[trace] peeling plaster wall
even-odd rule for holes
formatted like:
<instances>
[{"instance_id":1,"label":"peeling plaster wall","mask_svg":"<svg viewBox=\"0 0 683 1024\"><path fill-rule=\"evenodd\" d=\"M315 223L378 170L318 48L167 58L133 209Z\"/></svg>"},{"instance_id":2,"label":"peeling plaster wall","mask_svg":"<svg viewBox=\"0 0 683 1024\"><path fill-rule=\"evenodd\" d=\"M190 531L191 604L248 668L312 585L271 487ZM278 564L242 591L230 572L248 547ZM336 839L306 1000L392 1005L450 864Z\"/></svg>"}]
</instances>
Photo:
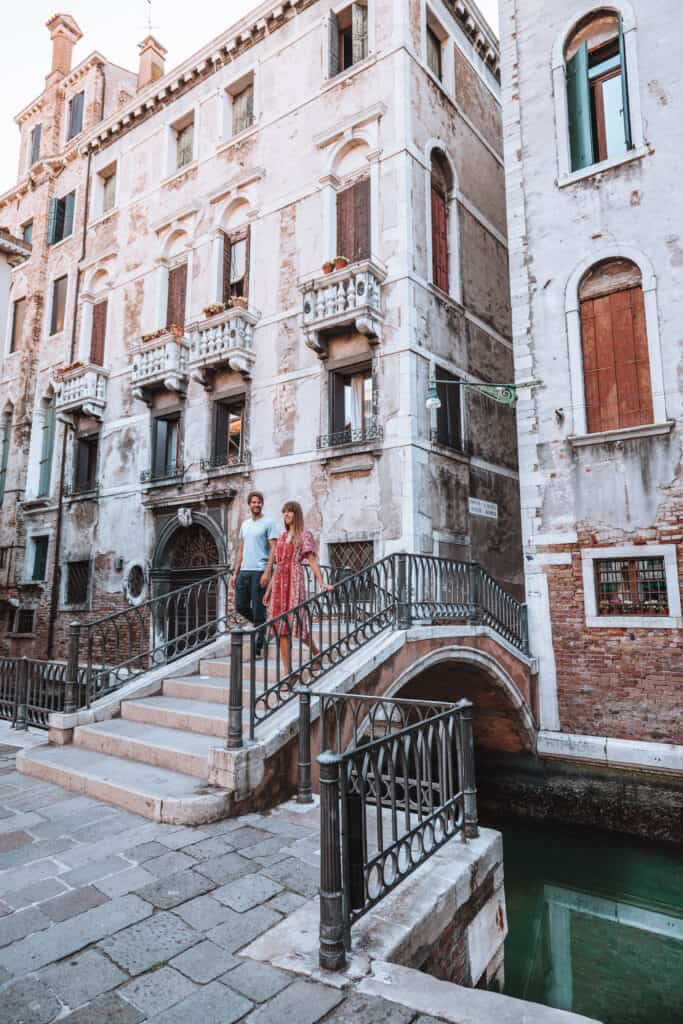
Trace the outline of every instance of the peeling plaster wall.
<instances>
[{"instance_id":1,"label":"peeling plaster wall","mask_svg":"<svg viewBox=\"0 0 683 1024\"><path fill-rule=\"evenodd\" d=\"M525 393L517 408L526 582L533 649L540 662L541 727L573 733L683 743L683 719L680 620L671 628L621 628L614 617L609 628L587 626L581 555L590 548L635 545L631 552L646 557L648 544L671 544L676 552L680 587L683 504L680 431L683 375L683 262L680 255L683 208L676 155L683 151L683 80L676 34L670 28L680 22L680 6L671 0L625 5L622 11L629 39L627 61L634 139L645 138L633 159L605 171L557 185L563 170L557 113L564 99L553 92L562 82L562 70L552 71L553 46L560 54L565 33L590 7L577 1L503 0L501 11L503 96L515 364L518 380L541 379L544 386ZM593 261L620 253L641 260L653 314L647 334L661 356L663 385L652 388L663 434L574 447L568 438L581 432L582 369L572 351L569 309L577 307L569 279Z\"/></svg>"},{"instance_id":2,"label":"peeling plaster wall","mask_svg":"<svg viewBox=\"0 0 683 1024\"><path fill-rule=\"evenodd\" d=\"M88 225L80 288L108 298L105 364L109 374L101 432L98 500L64 503L60 563L92 553L94 579L88 617L124 605L123 579L114 562L151 564L160 527L182 507L219 510L230 560L249 491L256 486L266 494L266 511L277 518L284 499L300 499L326 561L330 542L372 539L376 558L399 548L477 558L511 584L521 579L518 524L514 525L514 449L510 414L490 401L463 399L467 444L459 454L433 444L433 423L424 405L432 356L453 372L500 381L510 375L509 301L505 271L503 170L494 126L500 124L497 81L455 24L450 25L459 48L459 86L461 101L438 88L419 63L420 6L401 0L375 0L371 5L373 52L366 62L330 82L321 74L327 42L323 27L330 0L289 11L283 24L142 119L101 146L92 157L92 176L117 161L117 207ZM249 308L258 318L254 333L255 363L247 375L223 368L207 388L190 377L184 395L160 389L149 395L149 407L131 392L131 363L142 335L164 326L163 268L180 256L191 258L186 323L197 322L217 295L216 239L221 231L248 225L251 233ZM315 274L333 252L334 216L326 189L335 167L335 153L346 137L364 143L362 170L373 179L372 255L387 278L381 289L384 318L379 345L350 329L328 338L322 358L308 347L301 323L300 279ZM40 280L41 294L63 265L70 275L66 330L51 339L39 316L26 365L13 356L3 363L3 393L17 393L31 381L30 409L60 366L69 360L76 260L80 258L86 161L75 153L38 193L26 191L0 212L14 230L33 214L38 243L32 258L32 282ZM440 138L457 172L460 232L455 235L465 286L464 303L431 287L426 238L427 143ZM318 451L317 437L329 432L328 375L336 364L372 361L383 440L351 450ZM251 464L207 475L200 462L210 456L214 398L243 393L247 401L246 438ZM178 410L181 417L182 483L142 488L139 475L151 465L152 416ZM256 125L234 139L225 136L226 89L254 70ZM48 192L61 195L77 186L76 222L72 238L48 250L44 239ZM68 429L66 480L72 471L72 428L60 425L55 450L51 503L30 513L32 524L55 532L62 435ZM473 522L466 501L480 485L477 452L486 464L489 500L509 501L510 516ZM195 160L178 174L171 169L172 125L192 111L195 119ZM35 641L12 641L22 652L43 651L51 590L53 544L48 579L37 598L42 626ZM76 353L87 359L89 347L82 302L76 321ZM21 495L27 467L25 449L16 458L17 493ZM75 612L58 606L57 642ZM112 98L126 88L125 75L112 80ZM7 519L6 536L20 537L20 527Z\"/></svg>"}]
</instances>

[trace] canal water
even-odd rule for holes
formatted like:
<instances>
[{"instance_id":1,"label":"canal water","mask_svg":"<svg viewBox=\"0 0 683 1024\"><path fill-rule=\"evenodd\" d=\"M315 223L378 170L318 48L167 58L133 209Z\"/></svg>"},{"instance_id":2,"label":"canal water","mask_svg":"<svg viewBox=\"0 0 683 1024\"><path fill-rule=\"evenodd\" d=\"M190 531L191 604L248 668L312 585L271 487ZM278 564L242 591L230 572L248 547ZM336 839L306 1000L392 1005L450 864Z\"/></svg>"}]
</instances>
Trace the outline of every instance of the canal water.
<instances>
[{"instance_id":1,"label":"canal water","mask_svg":"<svg viewBox=\"0 0 683 1024\"><path fill-rule=\"evenodd\" d=\"M509 930L505 948L505 993L521 998L573 1011L609 1024L683 1024L683 848L575 827L515 822L495 824L503 833L505 884Z\"/></svg>"}]
</instances>

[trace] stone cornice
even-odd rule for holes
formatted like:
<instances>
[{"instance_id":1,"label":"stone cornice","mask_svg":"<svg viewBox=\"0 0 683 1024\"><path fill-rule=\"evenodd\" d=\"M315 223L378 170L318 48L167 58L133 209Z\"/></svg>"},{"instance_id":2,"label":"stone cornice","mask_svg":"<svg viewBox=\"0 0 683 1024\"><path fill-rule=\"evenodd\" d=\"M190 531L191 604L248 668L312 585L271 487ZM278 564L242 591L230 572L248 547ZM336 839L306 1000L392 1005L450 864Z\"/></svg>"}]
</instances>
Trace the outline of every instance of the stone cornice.
<instances>
[{"instance_id":1,"label":"stone cornice","mask_svg":"<svg viewBox=\"0 0 683 1024\"><path fill-rule=\"evenodd\" d=\"M74 84L80 79L93 67L102 66L109 63L103 55L97 51L93 51L70 72L57 82L57 89L62 90ZM52 90L46 89L15 116L14 120L17 125L21 126L43 108L48 94Z\"/></svg>"},{"instance_id":2,"label":"stone cornice","mask_svg":"<svg viewBox=\"0 0 683 1024\"><path fill-rule=\"evenodd\" d=\"M453 16L473 45L475 50L490 69L496 79L500 82L500 53L499 42L493 31L473 0L443 0L445 6Z\"/></svg>"}]
</instances>

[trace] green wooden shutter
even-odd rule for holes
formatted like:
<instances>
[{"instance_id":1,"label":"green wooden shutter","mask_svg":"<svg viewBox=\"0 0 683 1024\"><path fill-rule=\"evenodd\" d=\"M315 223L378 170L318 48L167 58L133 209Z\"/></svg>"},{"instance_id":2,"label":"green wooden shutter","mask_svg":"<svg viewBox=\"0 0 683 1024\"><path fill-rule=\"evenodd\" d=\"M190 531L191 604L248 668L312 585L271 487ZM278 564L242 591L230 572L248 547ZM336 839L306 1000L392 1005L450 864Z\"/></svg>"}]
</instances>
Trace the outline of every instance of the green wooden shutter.
<instances>
[{"instance_id":1,"label":"green wooden shutter","mask_svg":"<svg viewBox=\"0 0 683 1024\"><path fill-rule=\"evenodd\" d=\"M352 6L352 60L354 65L368 56L368 9L365 4L355 3Z\"/></svg>"},{"instance_id":2,"label":"green wooden shutter","mask_svg":"<svg viewBox=\"0 0 683 1024\"><path fill-rule=\"evenodd\" d=\"M567 63L566 71L570 145L572 170L578 170L595 162L591 122L591 103L588 70L588 50L587 43L583 43L576 53Z\"/></svg>"},{"instance_id":3,"label":"green wooden shutter","mask_svg":"<svg viewBox=\"0 0 683 1024\"><path fill-rule=\"evenodd\" d=\"M333 77L339 73L340 67L339 42L339 30L336 15L330 14L328 25L329 51L329 77Z\"/></svg>"},{"instance_id":4,"label":"green wooden shutter","mask_svg":"<svg viewBox=\"0 0 683 1024\"><path fill-rule=\"evenodd\" d=\"M621 16L619 16L619 49L621 69L622 105L622 112L624 131L625 144L627 149L632 149L633 145L630 118L630 109L628 83L628 74L626 60L625 41Z\"/></svg>"},{"instance_id":5,"label":"green wooden shutter","mask_svg":"<svg viewBox=\"0 0 683 1024\"><path fill-rule=\"evenodd\" d=\"M41 452L39 467L39 476L38 497L45 497L49 495L51 479L51 472L56 421L54 396L45 410L42 429Z\"/></svg>"},{"instance_id":6,"label":"green wooden shutter","mask_svg":"<svg viewBox=\"0 0 683 1024\"><path fill-rule=\"evenodd\" d=\"M2 446L0 454L0 505L1 505L5 495L7 468L9 456L12 422L12 414L7 412L3 418L3 423Z\"/></svg>"},{"instance_id":7,"label":"green wooden shutter","mask_svg":"<svg viewBox=\"0 0 683 1024\"><path fill-rule=\"evenodd\" d=\"M215 411L214 456L214 460L217 465L223 465L227 458L228 452L229 408L225 403L217 402L214 407Z\"/></svg>"},{"instance_id":8,"label":"green wooden shutter","mask_svg":"<svg viewBox=\"0 0 683 1024\"><path fill-rule=\"evenodd\" d=\"M57 239L55 238L57 215L57 206L58 200L54 197L50 199L48 222L48 244L54 244Z\"/></svg>"},{"instance_id":9,"label":"green wooden shutter","mask_svg":"<svg viewBox=\"0 0 683 1024\"><path fill-rule=\"evenodd\" d=\"M65 197L64 204L64 222L62 238L68 237L73 231L75 197L75 192L71 192Z\"/></svg>"},{"instance_id":10,"label":"green wooden shutter","mask_svg":"<svg viewBox=\"0 0 683 1024\"><path fill-rule=\"evenodd\" d=\"M34 539L34 558L32 576L32 581L43 581L46 577L48 546L49 542L47 537L39 537Z\"/></svg>"},{"instance_id":11,"label":"green wooden shutter","mask_svg":"<svg viewBox=\"0 0 683 1024\"><path fill-rule=\"evenodd\" d=\"M222 300L225 305L229 304L231 297L231 268L232 248L230 239L227 233L223 233L223 249L222 272Z\"/></svg>"},{"instance_id":12,"label":"green wooden shutter","mask_svg":"<svg viewBox=\"0 0 683 1024\"><path fill-rule=\"evenodd\" d=\"M31 164L32 164L38 161L40 157L40 149L42 129L42 125L40 124L35 125L31 134Z\"/></svg>"}]
</instances>

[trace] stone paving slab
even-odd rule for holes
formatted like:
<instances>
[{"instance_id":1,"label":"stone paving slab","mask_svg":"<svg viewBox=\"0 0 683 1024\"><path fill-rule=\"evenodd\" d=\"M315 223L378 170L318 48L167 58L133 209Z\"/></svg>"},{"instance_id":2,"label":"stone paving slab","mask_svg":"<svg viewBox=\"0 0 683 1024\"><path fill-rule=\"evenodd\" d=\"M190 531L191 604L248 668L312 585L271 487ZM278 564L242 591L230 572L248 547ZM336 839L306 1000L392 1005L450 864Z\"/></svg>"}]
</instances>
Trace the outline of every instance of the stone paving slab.
<instances>
[{"instance_id":1,"label":"stone paving slab","mask_svg":"<svg viewBox=\"0 0 683 1024\"><path fill-rule=\"evenodd\" d=\"M174 908L174 912L192 927L201 932L208 931L215 927L232 919L233 911L216 901L212 894L194 898Z\"/></svg>"},{"instance_id":2,"label":"stone paving slab","mask_svg":"<svg viewBox=\"0 0 683 1024\"><path fill-rule=\"evenodd\" d=\"M45 982L48 986L59 998L65 1006L75 1009L126 981L128 976L98 950L90 949L59 963L48 966L39 971L36 977Z\"/></svg>"},{"instance_id":3,"label":"stone paving slab","mask_svg":"<svg viewBox=\"0 0 683 1024\"><path fill-rule=\"evenodd\" d=\"M102 892L110 897L122 895L140 890L147 885L158 882L154 877L142 867L134 866L102 879L97 880L96 887Z\"/></svg>"},{"instance_id":4,"label":"stone paving slab","mask_svg":"<svg viewBox=\"0 0 683 1024\"><path fill-rule=\"evenodd\" d=\"M308 898L313 898L318 894L319 886L319 871L320 870L293 857L289 858L270 867L262 869L261 873L272 880L280 883L288 889Z\"/></svg>"},{"instance_id":5,"label":"stone paving slab","mask_svg":"<svg viewBox=\"0 0 683 1024\"><path fill-rule=\"evenodd\" d=\"M54 922L64 921L96 907L107 901L108 897L93 886L85 886L67 892L43 903L41 907L42 912Z\"/></svg>"},{"instance_id":6,"label":"stone paving slab","mask_svg":"<svg viewBox=\"0 0 683 1024\"><path fill-rule=\"evenodd\" d=\"M100 997L78 1010L59 1020L65 1024L107 1024L138 1024L145 1019L143 1013L122 998L116 993L108 993Z\"/></svg>"},{"instance_id":7,"label":"stone paving slab","mask_svg":"<svg viewBox=\"0 0 683 1024\"><path fill-rule=\"evenodd\" d=\"M271 909L261 906L241 914L231 911L231 917L225 922L210 930L207 934L207 938L221 946L229 952L235 952L269 929L282 920L281 915Z\"/></svg>"},{"instance_id":8,"label":"stone paving slab","mask_svg":"<svg viewBox=\"0 0 683 1024\"><path fill-rule=\"evenodd\" d=\"M0 920L0 947L5 947L29 935L49 927L51 919L36 907L30 907L7 916Z\"/></svg>"},{"instance_id":9,"label":"stone paving slab","mask_svg":"<svg viewBox=\"0 0 683 1024\"><path fill-rule=\"evenodd\" d=\"M195 859L182 852L176 851L165 851L163 855L156 858L152 858L146 861L145 866L146 870L161 879L193 867L196 863Z\"/></svg>"},{"instance_id":10,"label":"stone paving slab","mask_svg":"<svg viewBox=\"0 0 683 1024\"><path fill-rule=\"evenodd\" d=\"M0 854L4 854L9 851L33 842L33 837L28 833L24 831L16 831L12 832L7 832L0 834Z\"/></svg>"},{"instance_id":11,"label":"stone paving slab","mask_svg":"<svg viewBox=\"0 0 683 1024\"><path fill-rule=\"evenodd\" d=\"M65 891L67 887L61 880L54 878L49 878L17 891L5 894L6 898L10 904L12 909L17 910L49 899Z\"/></svg>"},{"instance_id":12,"label":"stone paving slab","mask_svg":"<svg viewBox=\"0 0 683 1024\"><path fill-rule=\"evenodd\" d=\"M201 938L196 931L170 913L161 911L148 919L119 931L116 935L104 938L99 947L114 961L132 975L138 975L149 969L170 959L196 943ZM133 899L137 897L123 897L123 899Z\"/></svg>"},{"instance_id":13,"label":"stone paving slab","mask_svg":"<svg viewBox=\"0 0 683 1024\"><path fill-rule=\"evenodd\" d=\"M249 960L245 960L219 980L256 1003L261 1003L267 1001L292 983L293 979L292 975L268 965Z\"/></svg>"},{"instance_id":14,"label":"stone paving slab","mask_svg":"<svg viewBox=\"0 0 683 1024\"><path fill-rule=\"evenodd\" d=\"M138 890L138 894L159 909L167 910L175 907L189 900L207 893L213 889L214 885L211 881L195 871L186 870L144 886Z\"/></svg>"},{"instance_id":15,"label":"stone paving slab","mask_svg":"<svg viewBox=\"0 0 683 1024\"><path fill-rule=\"evenodd\" d=\"M25 978L10 984L2 990L0 1002L0 1024L47 1024L55 1018L60 1011L60 1004L56 997L43 982L35 978Z\"/></svg>"},{"instance_id":16,"label":"stone paving slab","mask_svg":"<svg viewBox=\"0 0 683 1024\"><path fill-rule=\"evenodd\" d=\"M315 1024L344 999L342 991L314 982L297 980L251 1014L247 1019L250 1024L282 1024L288 1020L298 1024Z\"/></svg>"},{"instance_id":17,"label":"stone paving slab","mask_svg":"<svg viewBox=\"0 0 683 1024\"><path fill-rule=\"evenodd\" d=\"M236 852L231 852L203 861L197 865L197 870L217 884L221 885L233 879L253 872L253 864Z\"/></svg>"},{"instance_id":18,"label":"stone paving slab","mask_svg":"<svg viewBox=\"0 0 683 1024\"><path fill-rule=\"evenodd\" d=\"M119 856L112 856L105 859L88 863L64 873L61 877L63 881L72 886L78 886L107 877L130 867L130 862Z\"/></svg>"},{"instance_id":19,"label":"stone paving slab","mask_svg":"<svg viewBox=\"0 0 683 1024\"><path fill-rule=\"evenodd\" d=\"M234 910L242 913L255 907L281 892L285 888L282 884L262 875L256 874L249 874L224 885L212 894L215 899Z\"/></svg>"},{"instance_id":20,"label":"stone paving slab","mask_svg":"<svg viewBox=\"0 0 683 1024\"><path fill-rule=\"evenodd\" d=\"M175 958L171 961L170 966L175 968L193 981L204 984L214 980L240 963L235 956L210 941L206 940L197 944Z\"/></svg>"},{"instance_id":21,"label":"stone paving slab","mask_svg":"<svg viewBox=\"0 0 683 1024\"><path fill-rule=\"evenodd\" d=\"M119 990L119 994L125 999L130 1002L148 1018L161 1013L196 991L197 986L179 972L165 966L153 972L141 976L125 985Z\"/></svg>"},{"instance_id":22,"label":"stone paving slab","mask_svg":"<svg viewBox=\"0 0 683 1024\"><path fill-rule=\"evenodd\" d=\"M211 982L168 1010L150 1019L150 1024L187 1024L195 1021L199 1024L231 1024L244 1016L251 1008L253 1004L242 995L231 990L218 982Z\"/></svg>"}]
</instances>

